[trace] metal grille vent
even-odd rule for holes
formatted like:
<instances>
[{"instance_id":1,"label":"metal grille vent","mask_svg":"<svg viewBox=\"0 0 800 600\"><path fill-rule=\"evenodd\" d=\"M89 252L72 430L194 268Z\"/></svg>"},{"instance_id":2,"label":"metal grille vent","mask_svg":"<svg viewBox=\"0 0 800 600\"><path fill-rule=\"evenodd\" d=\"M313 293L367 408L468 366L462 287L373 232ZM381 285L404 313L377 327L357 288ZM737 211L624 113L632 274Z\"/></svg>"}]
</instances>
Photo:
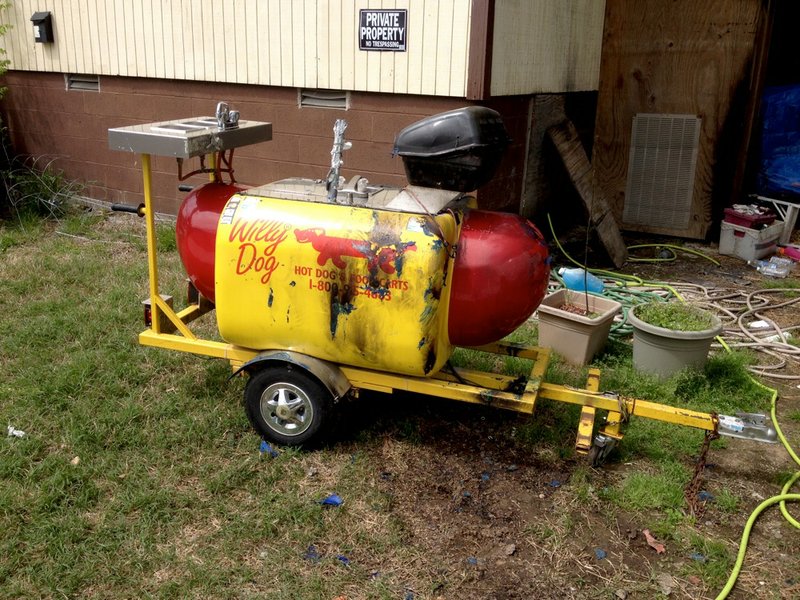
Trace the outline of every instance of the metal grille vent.
<instances>
[{"instance_id":1,"label":"metal grille vent","mask_svg":"<svg viewBox=\"0 0 800 600\"><path fill-rule=\"evenodd\" d=\"M299 89L299 103L300 107L328 108L346 110L349 108L349 96L347 91L333 90Z\"/></svg>"},{"instance_id":2,"label":"metal grille vent","mask_svg":"<svg viewBox=\"0 0 800 600\"><path fill-rule=\"evenodd\" d=\"M696 115L636 114L633 121L623 218L624 224L646 226L662 229L684 230L689 226L692 214L692 202L701 120Z\"/></svg>"},{"instance_id":3,"label":"metal grille vent","mask_svg":"<svg viewBox=\"0 0 800 600\"><path fill-rule=\"evenodd\" d=\"M99 92L100 88L99 79L99 75L65 74L66 90L83 91L95 91Z\"/></svg>"}]
</instances>

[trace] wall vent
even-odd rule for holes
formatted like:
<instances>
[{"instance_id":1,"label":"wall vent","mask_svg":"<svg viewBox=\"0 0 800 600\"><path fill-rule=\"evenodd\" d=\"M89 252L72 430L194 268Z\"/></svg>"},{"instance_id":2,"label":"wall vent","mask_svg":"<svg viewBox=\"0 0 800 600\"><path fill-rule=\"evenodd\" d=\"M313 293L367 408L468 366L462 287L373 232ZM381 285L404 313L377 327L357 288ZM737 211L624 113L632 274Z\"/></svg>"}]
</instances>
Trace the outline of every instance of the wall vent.
<instances>
[{"instance_id":1,"label":"wall vent","mask_svg":"<svg viewBox=\"0 0 800 600\"><path fill-rule=\"evenodd\" d=\"M635 115L633 120L625 199L623 213L623 223L643 229L651 228L660 229L686 230L690 225L692 214L692 203L701 121L696 115L648 114L641 113Z\"/></svg>"},{"instance_id":2,"label":"wall vent","mask_svg":"<svg viewBox=\"0 0 800 600\"><path fill-rule=\"evenodd\" d=\"M100 90L99 75L67 74L65 75L66 90L83 91L94 91L99 92Z\"/></svg>"},{"instance_id":3,"label":"wall vent","mask_svg":"<svg viewBox=\"0 0 800 600\"><path fill-rule=\"evenodd\" d=\"M298 89L299 106L302 108L312 107L317 108L327 108L345 110L349 109L349 93L345 91L336 90Z\"/></svg>"}]
</instances>

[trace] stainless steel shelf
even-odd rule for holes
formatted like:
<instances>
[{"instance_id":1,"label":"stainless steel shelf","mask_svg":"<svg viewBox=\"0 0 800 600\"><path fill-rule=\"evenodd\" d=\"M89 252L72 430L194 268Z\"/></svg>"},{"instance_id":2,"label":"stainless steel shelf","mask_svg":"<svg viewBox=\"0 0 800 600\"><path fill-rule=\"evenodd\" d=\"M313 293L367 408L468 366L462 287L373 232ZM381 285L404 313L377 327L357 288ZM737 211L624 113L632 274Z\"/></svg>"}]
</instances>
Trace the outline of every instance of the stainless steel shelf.
<instances>
[{"instance_id":1,"label":"stainless steel shelf","mask_svg":"<svg viewBox=\"0 0 800 600\"><path fill-rule=\"evenodd\" d=\"M204 116L108 129L109 149L150 155L189 158L216 152L272 140L272 123L241 120L236 127L220 129L216 117Z\"/></svg>"}]
</instances>

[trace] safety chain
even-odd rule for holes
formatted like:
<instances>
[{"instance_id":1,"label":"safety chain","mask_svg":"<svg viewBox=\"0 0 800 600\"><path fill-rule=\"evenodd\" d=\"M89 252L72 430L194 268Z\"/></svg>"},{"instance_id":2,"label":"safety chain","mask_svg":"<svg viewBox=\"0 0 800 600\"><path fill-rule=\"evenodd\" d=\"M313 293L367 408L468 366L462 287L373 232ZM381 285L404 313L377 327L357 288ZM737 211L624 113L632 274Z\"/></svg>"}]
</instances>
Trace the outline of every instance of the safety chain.
<instances>
[{"instance_id":1,"label":"safety chain","mask_svg":"<svg viewBox=\"0 0 800 600\"><path fill-rule=\"evenodd\" d=\"M702 475L705 468L707 455L709 450L711 441L720 438L716 426L718 422L716 415L712 415L714 420L715 428L713 431L706 431L704 439L695 467L693 476L687 485L684 491L684 496L689 509L689 513L695 517L700 517L705 512L706 504L706 500L700 500L699 495L703 481Z\"/></svg>"}]
</instances>

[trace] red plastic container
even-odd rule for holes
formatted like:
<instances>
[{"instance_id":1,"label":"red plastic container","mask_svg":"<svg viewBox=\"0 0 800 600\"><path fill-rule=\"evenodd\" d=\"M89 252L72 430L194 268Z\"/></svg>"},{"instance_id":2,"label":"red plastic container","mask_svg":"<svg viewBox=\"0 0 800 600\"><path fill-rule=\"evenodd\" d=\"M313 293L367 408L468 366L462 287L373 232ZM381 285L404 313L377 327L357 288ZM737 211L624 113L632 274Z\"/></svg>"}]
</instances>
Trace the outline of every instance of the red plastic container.
<instances>
[{"instance_id":1,"label":"red plastic container","mask_svg":"<svg viewBox=\"0 0 800 600\"><path fill-rule=\"evenodd\" d=\"M732 208L724 208L725 217L723 221L733 224L746 227L753 228L759 227L763 225L770 225L775 221L776 217L775 213L768 212L757 214L749 214L737 211Z\"/></svg>"}]
</instances>

